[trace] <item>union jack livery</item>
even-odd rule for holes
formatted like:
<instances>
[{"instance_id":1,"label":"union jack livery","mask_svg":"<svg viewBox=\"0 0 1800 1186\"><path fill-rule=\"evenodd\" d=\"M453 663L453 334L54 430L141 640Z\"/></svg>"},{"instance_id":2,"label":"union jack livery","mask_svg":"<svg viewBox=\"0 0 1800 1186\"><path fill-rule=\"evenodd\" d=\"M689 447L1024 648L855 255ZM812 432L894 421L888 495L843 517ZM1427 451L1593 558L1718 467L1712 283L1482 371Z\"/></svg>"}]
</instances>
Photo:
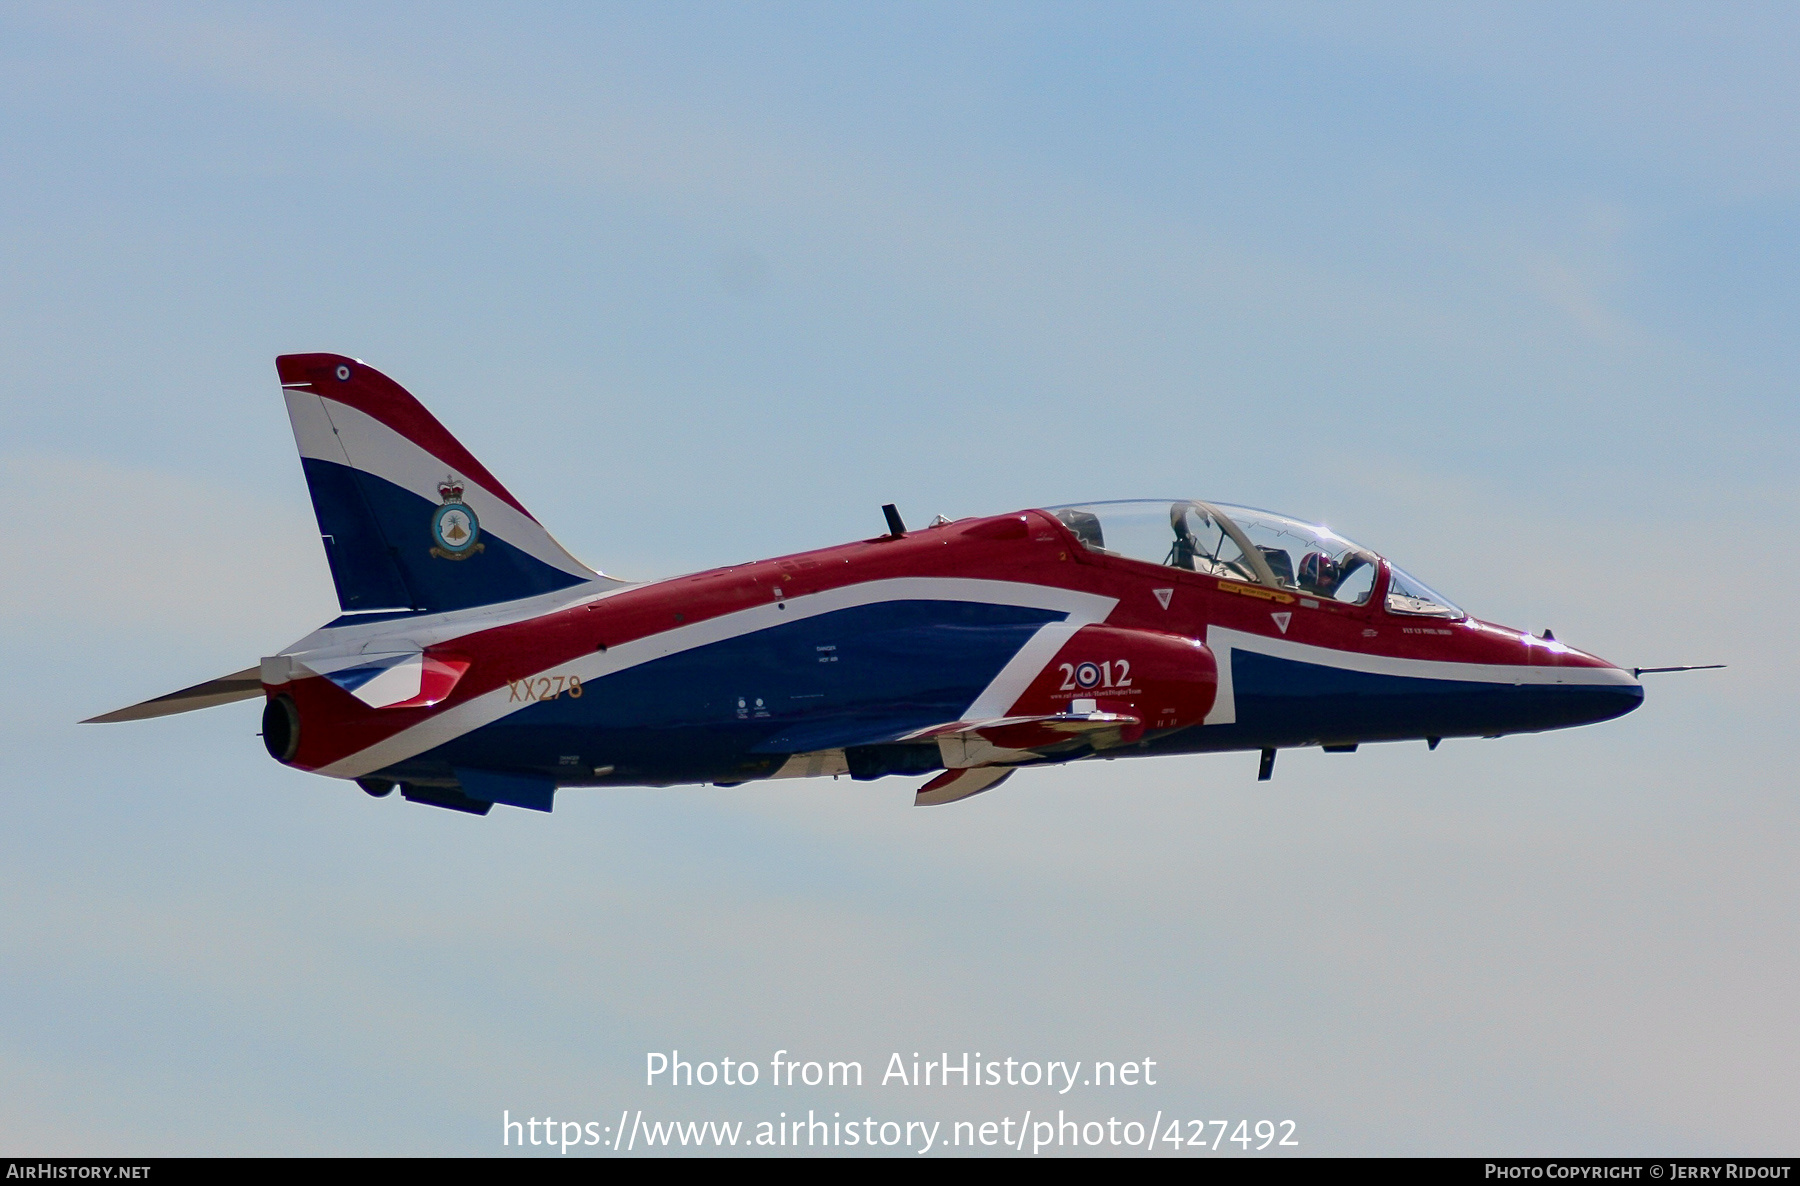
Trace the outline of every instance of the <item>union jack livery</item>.
<instances>
[{"instance_id":1,"label":"union jack livery","mask_svg":"<svg viewBox=\"0 0 1800 1186\"><path fill-rule=\"evenodd\" d=\"M622 582L582 565L411 395L376 369L344 356L303 353L276 362L342 615L254 668L93 719L129 721L263 696L263 742L276 761L421 803L484 815L496 803L549 812L558 788L740 782L787 777L929 775L914 802L943 805L994 788L1019 769L1080 759L1259 750L1265 779L1280 748L1308 746L1347 752L1366 742L1526 733L1612 719L1640 705L1638 670L1626 671L1554 640L1480 621L1374 552L1320 527L1264 511L1186 498L1047 507L908 530L890 505L887 534L836 547L647 583Z\"/></svg>"}]
</instances>

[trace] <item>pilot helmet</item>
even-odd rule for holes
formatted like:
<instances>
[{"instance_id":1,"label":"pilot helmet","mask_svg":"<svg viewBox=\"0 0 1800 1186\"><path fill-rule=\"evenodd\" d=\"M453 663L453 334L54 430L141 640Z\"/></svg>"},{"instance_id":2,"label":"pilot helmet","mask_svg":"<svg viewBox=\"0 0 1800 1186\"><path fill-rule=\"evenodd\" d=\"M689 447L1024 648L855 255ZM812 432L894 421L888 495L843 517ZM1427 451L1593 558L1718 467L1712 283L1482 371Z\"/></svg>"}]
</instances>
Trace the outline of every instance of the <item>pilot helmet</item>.
<instances>
[{"instance_id":1,"label":"pilot helmet","mask_svg":"<svg viewBox=\"0 0 1800 1186\"><path fill-rule=\"evenodd\" d=\"M1338 564L1329 555L1315 550L1303 556L1300 562L1298 574L1298 584L1329 592L1340 580L1340 570Z\"/></svg>"}]
</instances>

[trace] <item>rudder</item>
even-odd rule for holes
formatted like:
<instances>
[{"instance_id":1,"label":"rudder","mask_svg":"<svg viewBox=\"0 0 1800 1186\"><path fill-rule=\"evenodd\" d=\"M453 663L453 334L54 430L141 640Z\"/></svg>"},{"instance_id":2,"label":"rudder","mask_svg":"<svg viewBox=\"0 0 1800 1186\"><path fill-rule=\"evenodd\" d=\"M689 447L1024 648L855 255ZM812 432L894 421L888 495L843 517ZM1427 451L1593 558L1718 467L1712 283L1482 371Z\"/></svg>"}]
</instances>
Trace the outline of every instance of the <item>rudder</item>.
<instances>
[{"instance_id":1,"label":"rudder","mask_svg":"<svg viewBox=\"0 0 1800 1186\"><path fill-rule=\"evenodd\" d=\"M442 612L528 597L596 579L598 574L573 558L478 461L402 386L360 361L331 353L278 356L277 368L340 605L344 611L399 610Z\"/></svg>"}]
</instances>

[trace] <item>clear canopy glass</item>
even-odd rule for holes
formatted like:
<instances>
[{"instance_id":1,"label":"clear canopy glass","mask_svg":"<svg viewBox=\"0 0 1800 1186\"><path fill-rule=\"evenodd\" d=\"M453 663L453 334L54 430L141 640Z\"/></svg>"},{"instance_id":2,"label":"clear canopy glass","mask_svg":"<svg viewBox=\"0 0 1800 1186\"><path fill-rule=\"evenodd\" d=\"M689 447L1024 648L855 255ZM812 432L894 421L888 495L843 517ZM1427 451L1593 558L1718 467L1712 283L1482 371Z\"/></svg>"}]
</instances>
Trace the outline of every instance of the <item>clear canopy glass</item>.
<instances>
[{"instance_id":1,"label":"clear canopy glass","mask_svg":"<svg viewBox=\"0 0 1800 1186\"><path fill-rule=\"evenodd\" d=\"M1063 522L1090 550L1241 581L1295 591L1348 604L1364 605L1372 592L1379 567L1378 555L1324 527L1256 509L1190 500L1125 500L1045 508ZM1385 607L1392 613L1461 619L1463 611L1424 584L1390 565L1391 579Z\"/></svg>"},{"instance_id":2,"label":"clear canopy glass","mask_svg":"<svg viewBox=\"0 0 1800 1186\"><path fill-rule=\"evenodd\" d=\"M1445 597L1390 562L1390 582L1385 601L1390 612L1420 616L1459 619L1466 615Z\"/></svg>"}]
</instances>

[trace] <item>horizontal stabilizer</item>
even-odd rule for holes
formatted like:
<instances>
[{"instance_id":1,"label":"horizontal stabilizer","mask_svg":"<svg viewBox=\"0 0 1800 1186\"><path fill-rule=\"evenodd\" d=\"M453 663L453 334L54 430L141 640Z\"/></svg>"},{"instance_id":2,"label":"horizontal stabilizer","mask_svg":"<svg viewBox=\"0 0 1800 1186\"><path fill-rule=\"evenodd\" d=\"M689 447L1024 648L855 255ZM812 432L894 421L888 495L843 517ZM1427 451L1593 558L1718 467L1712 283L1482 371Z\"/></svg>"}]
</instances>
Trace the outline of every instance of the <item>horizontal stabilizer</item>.
<instances>
[{"instance_id":1,"label":"horizontal stabilizer","mask_svg":"<svg viewBox=\"0 0 1800 1186\"><path fill-rule=\"evenodd\" d=\"M261 696L263 692L259 667L254 667L86 720L80 723L111 723L167 716Z\"/></svg>"},{"instance_id":2,"label":"horizontal stabilizer","mask_svg":"<svg viewBox=\"0 0 1800 1186\"><path fill-rule=\"evenodd\" d=\"M922 787L915 797L915 806L941 805L962 800L994 788L1006 780L1013 772L1012 768L990 767L947 770Z\"/></svg>"}]
</instances>

